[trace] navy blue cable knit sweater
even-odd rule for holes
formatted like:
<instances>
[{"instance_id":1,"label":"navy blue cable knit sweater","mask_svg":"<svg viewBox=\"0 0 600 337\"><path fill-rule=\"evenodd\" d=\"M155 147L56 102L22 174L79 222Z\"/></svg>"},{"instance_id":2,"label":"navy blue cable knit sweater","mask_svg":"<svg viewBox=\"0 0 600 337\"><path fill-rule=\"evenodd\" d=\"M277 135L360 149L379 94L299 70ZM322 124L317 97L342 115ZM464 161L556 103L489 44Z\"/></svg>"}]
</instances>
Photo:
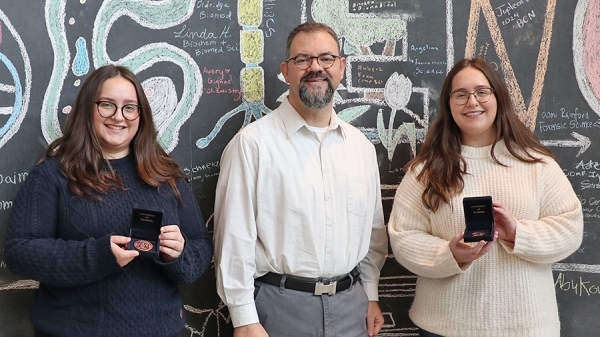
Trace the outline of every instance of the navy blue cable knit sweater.
<instances>
[{"instance_id":1,"label":"navy blue cable knit sweater","mask_svg":"<svg viewBox=\"0 0 600 337\"><path fill-rule=\"evenodd\" d=\"M122 178L125 190L115 189L102 196L100 201L75 196L67 187L67 180L61 173L56 159L45 160L33 169L17 194L10 217L5 250L7 265L15 274L40 281L31 312L31 320L37 330L49 335L64 336L176 336L183 328L185 321L184 309L176 284L190 283L198 279L210 264L213 251L212 240L207 231L199 208L189 185L183 179L177 182L184 203L179 205L169 187L154 188L142 181L137 172L134 157L130 155L124 158L110 161L115 172ZM176 261L168 263L148 258L138 257L121 269L110 249L110 235L128 236L133 206L163 210L163 224L178 224L185 239L185 249Z\"/></svg>"}]
</instances>

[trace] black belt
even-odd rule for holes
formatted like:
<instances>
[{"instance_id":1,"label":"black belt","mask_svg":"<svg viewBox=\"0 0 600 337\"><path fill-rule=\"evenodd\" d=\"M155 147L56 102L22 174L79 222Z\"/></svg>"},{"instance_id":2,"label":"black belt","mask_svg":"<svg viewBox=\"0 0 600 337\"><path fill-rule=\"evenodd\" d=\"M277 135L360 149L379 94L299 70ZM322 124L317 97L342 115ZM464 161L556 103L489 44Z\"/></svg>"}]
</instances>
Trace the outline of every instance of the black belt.
<instances>
[{"instance_id":1,"label":"black belt","mask_svg":"<svg viewBox=\"0 0 600 337\"><path fill-rule=\"evenodd\" d=\"M359 268L354 268L351 272L338 278L334 277L329 279L325 278L316 279L304 278L288 275L274 273L270 272L256 279L257 281L276 286L281 286L285 288L295 290L313 293L315 295L319 295L326 294L331 295L345 290L349 288L358 281L360 274Z\"/></svg>"}]
</instances>

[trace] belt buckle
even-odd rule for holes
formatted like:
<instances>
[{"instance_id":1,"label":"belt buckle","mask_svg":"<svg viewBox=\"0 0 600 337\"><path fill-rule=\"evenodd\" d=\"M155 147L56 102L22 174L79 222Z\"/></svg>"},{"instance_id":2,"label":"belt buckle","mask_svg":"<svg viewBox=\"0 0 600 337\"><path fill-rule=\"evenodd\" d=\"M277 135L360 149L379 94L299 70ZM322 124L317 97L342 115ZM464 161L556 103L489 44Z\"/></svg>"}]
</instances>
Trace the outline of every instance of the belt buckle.
<instances>
[{"instance_id":1,"label":"belt buckle","mask_svg":"<svg viewBox=\"0 0 600 337\"><path fill-rule=\"evenodd\" d=\"M320 295L324 294L333 295L336 293L336 287L337 283L336 281L332 281L328 284L324 284L323 282L319 281L315 283L315 288L314 295Z\"/></svg>"}]
</instances>

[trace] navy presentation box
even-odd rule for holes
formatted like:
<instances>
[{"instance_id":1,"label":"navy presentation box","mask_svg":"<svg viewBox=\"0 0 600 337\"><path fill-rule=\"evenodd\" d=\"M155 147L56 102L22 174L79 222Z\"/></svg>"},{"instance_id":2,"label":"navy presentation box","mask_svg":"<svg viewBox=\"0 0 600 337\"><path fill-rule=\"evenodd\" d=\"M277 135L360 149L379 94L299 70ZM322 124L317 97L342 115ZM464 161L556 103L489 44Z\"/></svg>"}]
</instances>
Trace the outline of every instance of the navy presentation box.
<instances>
[{"instance_id":1,"label":"navy presentation box","mask_svg":"<svg viewBox=\"0 0 600 337\"><path fill-rule=\"evenodd\" d=\"M161 211L145 209L134 208L133 211L130 233L131 240L128 244L128 249L139 251L140 255L146 257L157 258L159 254L159 247L160 243L159 238L163 214Z\"/></svg>"},{"instance_id":2,"label":"navy presentation box","mask_svg":"<svg viewBox=\"0 0 600 337\"><path fill-rule=\"evenodd\" d=\"M463 204L466 227L464 234L464 242L492 241L494 237L494 222L492 200L492 196L483 196L479 197L467 197L463 198Z\"/></svg>"}]
</instances>

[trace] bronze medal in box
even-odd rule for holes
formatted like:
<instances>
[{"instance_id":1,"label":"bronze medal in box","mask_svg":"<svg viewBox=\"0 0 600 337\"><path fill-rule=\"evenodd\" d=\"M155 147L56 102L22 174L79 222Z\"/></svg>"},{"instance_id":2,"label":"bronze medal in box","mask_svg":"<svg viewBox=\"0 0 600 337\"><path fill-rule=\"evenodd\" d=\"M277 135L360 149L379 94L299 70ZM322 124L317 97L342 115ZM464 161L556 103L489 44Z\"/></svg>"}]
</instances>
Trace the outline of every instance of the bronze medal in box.
<instances>
[{"instance_id":1,"label":"bronze medal in box","mask_svg":"<svg viewBox=\"0 0 600 337\"><path fill-rule=\"evenodd\" d=\"M492 241L494 237L494 223L492 199L492 196L481 196L477 197L467 197L463 198L463 205L466 228L464 234L464 242Z\"/></svg>"},{"instance_id":2,"label":"bronze medal in box","mask_svg":"<svg viewBox=\"0 0 600 337\"><path fill-rule=\"evenodd\" d=\"M131 241L128 244L128 249L139 251L140 256L155 258L158 257L159 251L159 237L162 224L163 212L156 210L134 208L132 214L132 220L130 232Z\"/></svg>"}]
</instances>

